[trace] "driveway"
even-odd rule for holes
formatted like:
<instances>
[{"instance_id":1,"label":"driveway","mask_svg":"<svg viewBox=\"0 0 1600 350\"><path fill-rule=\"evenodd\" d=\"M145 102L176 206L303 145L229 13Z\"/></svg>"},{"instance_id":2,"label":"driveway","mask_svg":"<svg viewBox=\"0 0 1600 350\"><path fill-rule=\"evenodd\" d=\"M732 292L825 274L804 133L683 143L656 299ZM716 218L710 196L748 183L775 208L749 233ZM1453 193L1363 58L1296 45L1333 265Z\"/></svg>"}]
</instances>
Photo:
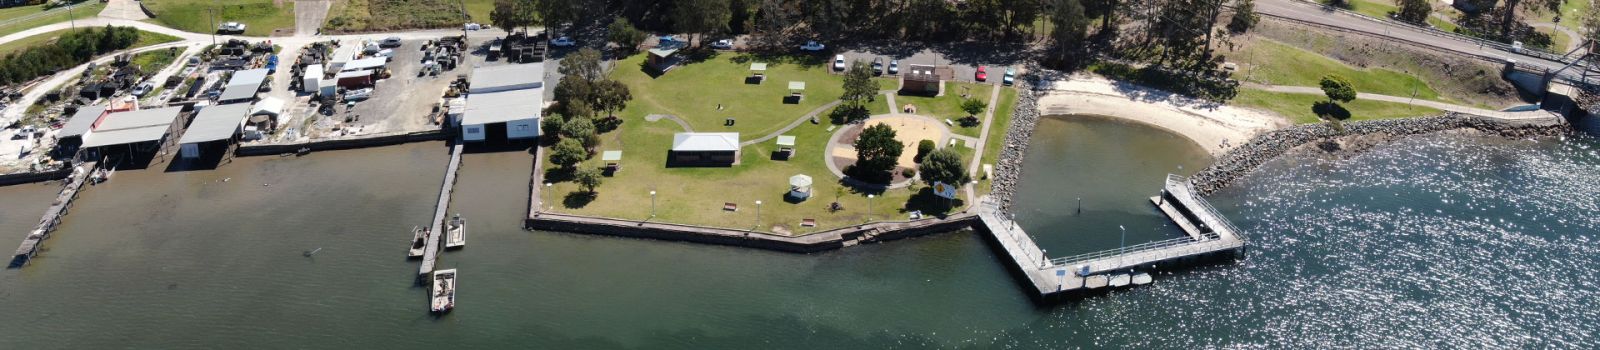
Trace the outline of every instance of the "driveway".
<instances>
[{"instance_id":1,"label":"driveway","mask_svg":"<svg viewBox=\"0 0 1600 350\"><path fill-rule=\"evenodd\" d=\"M295 36L311 36L317 34L321 26L325 21L331 5L331 0L296 0L295 5L296 27Z\"/></svg>"}]
</instances>

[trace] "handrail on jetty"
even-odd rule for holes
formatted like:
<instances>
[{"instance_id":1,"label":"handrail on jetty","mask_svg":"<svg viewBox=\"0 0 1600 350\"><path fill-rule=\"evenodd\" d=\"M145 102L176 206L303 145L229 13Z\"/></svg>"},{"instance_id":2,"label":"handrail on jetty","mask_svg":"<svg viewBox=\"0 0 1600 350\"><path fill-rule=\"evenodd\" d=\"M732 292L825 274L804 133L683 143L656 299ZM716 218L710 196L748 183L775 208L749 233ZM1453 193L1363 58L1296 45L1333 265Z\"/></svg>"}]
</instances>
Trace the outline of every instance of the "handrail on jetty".
<instances>
[{"instance_id":1,"label":"handrail on jetty","mask_svg":"<svg viewBox=\"0 0 1600 350\"><path fill-rule=\"evenodd\" d=\"M1174 186L1181 186L1190 196L1194 196L1194 201L1205 213L1200 217L1222 218L1226 218L1206 200L1198 196L1192 182L1182 176L1174 174L1169 174L1166 180L1168 188L1174 188ZM1221 228L1234 235L1240 240L1244 239L1243 235L1244 231L1236 227L1230 220L1223 219L1221 220L1201 220L1205 228L1211 229L1210 233L1214 234L1216 228L1212 227L1212 224L1216 224Z\"/></svg>"},{"instance_id":2,"label":"handrail on jetty","mask_svg":"<svg viewBox=\"0 0 1600 350\"><path fill-rule=\"evenodd\" d=\"M1164 249L1170 247L1183 245L1196 242L1221 239L1215 232L1205 232L1203 240L1198 240L1188 237L1182 237L1144 243L1123 247L1063 257L1051 258L1049 265L1044 268L1050 268L1085 263L1095 260L1127 254Z\"/></svg>"}]
</instances>

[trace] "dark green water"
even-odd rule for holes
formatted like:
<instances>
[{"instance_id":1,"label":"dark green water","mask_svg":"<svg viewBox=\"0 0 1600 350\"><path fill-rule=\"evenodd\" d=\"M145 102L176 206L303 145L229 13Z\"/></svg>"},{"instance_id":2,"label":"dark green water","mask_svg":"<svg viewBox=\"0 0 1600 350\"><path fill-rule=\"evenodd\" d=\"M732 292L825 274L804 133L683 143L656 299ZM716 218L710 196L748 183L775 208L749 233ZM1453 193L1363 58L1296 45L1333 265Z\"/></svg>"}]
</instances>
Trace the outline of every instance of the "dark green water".
<instances>
[{"instance_id":1,"label":"dark green water","mask_svg":"<svg viewBox=\"0 0 1600 350\"><path fill-rule=\"evenodd\" d=\"M1246 260L1158 278L1152 286L1044 308L1031 303L979 235L961 232L811 255L520 230L530 158L518 152L467 155L452 208L470 221L468 247L444 254L440 266L462 270L458 309L441 319L427 316L422 289L411 284L417 264L403 259L409 228L427 219L447 155L440 142L312 155L302 158L246 157L213 172L119 171L113 182L88 190L39 260L25 269L0 271L0 348L726 348L1213 348L1419 348L1593 348L1600 318L1593 309L1600 254L1593 245L1599 160L1594 139L1537 142L1439 138L1386 147L1348 161L1290 160L1274 162L1217 197L1218 206L1249 232L1252 245ZM1106 121L1078 120L1041 124L1028 157L1028 181L1058 181L1025 191L1021 209L1050 201L1031 197L1085 197L1085 211L1113 219L1066 217L1035 230L1043 214L1019 216L1049 248L1065 251L1116 244L1115 224L1129 227L1130 241L1165 237L1163 224L1143 202L1172 167L1161 152L1134 151L1118 140L1184 143L1158 130ZM0 230L21 239L55 188L28 184L0 189ZM1089 164L1066 173L1090 178L1098 168L1129 182L1091 191L1074 189L1078 180L1033 172L1064 159L1112 159L1117 155L1153 157L1148 169L1131 160L1116 166ZM1091 143L1083 130L1122 136ZM308 260L300 252L318 247L324 250ZM1443 189L1461 191L1439 201Z\"/></svg>"}]
</instances>

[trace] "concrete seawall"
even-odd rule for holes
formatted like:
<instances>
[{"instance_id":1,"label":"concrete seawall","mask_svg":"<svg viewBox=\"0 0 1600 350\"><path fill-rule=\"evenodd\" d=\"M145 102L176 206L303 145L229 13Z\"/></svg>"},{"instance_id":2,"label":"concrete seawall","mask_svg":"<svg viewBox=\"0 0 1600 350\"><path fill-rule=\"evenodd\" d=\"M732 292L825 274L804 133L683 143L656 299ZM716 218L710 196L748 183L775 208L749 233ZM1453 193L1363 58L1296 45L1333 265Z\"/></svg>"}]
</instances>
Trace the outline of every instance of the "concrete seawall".
<instances>
[{"instance_id":1,"label":"concrete seawall","mask_svg":"<svg viewBox=\"0 0 1600 350\"><path fill-rule=\"evenodd\" d=\"M303 148L315 151L340 150L393 145L414 142L447 140L449 134L442 129L417 132L367 135L348 138L312 141L299 143L257 144L240 145L235 152L235 156L252 156L273 155L296 152Z\"/></svg>"},{"instance_id":2,"label":"concrete seawall","mask_svg":"<svg viewBox=\"0 0 1600 350\"><path fill-rule=\"evenodd\" d=\"M8 174L0 175L0 186L5 186L46 181L59 180L67 177L73 170L69 167L64 167L59 169L46 171Z\"/></svg>"},{"instance_id":3,"label":"concrete seawall","mask_svg":"<svg viewBox=\"0 0 1600 350\"><path fill-rule=\"evenodd\" d=\"M783 236L750 231L655 222L632 221L564 214L538 213L527 219L526 227L533 229L575 233L667 240L743 247L800 253L809 253L833 250L864 243L873 243L954 231L971 228L977 221L976 214L960 213L948 217L902 222L880 222L840 228L797 237Z\"/></svg>"}]
</instances>

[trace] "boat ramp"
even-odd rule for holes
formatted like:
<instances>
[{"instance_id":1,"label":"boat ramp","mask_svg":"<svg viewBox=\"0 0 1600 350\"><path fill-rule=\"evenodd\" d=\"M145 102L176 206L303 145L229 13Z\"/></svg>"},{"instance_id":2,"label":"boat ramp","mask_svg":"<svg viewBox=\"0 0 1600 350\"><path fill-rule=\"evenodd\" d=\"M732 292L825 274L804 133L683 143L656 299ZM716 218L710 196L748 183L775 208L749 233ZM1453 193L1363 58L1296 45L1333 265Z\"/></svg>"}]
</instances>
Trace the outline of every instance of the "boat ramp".
<instances>
[{"instance_id":1,"label":"boat ramp","mask_svg":"<svg viewBox=\"0 0 1600 350\"><path fill-rule=\"evenodd\" d=\"M1116 249L1065 257L1049 258L1015 222L1001 211L995 201L988 199L982 200L976 209L985 231L1005 254L1002 258L1009 262L1014 271L1026 280L1024 284L1031 285L1040 298L1060 297L1098 292L1115 288L1149 283L1148 271L1156 268L1177 266L1218 257L1233 257L1243 251L1244 241L1241 230L1235 227L1203 198L1198 196L1191 183L1179 176L1169 174L1161 196L1152 198L1154 204L1185 231L1185 237L1139 244Z\"/></svg>"}]
</instances>

